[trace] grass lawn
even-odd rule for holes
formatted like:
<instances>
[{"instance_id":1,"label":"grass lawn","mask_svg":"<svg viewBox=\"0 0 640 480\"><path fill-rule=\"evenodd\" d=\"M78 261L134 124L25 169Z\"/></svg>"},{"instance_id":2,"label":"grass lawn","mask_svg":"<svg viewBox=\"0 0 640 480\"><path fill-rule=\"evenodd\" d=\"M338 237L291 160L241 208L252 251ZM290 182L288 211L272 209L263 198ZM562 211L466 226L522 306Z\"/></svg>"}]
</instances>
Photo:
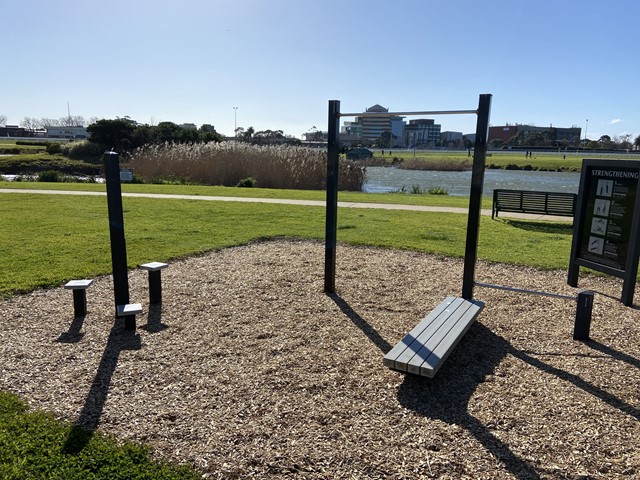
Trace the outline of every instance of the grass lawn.
<instances>
[{"instance_id":1,"label":"grass lawn","mask_svg":"<svg viewBox=\"0 0 640 480\"><path fill-rule=\"evenodd\" d=\"M524 168L538 170L549 170L580 171L583 158L639 159L640 155L610 154L601 154L596 151L591 152L543 153L534 153L532 158L525 158L525 152L489 151L486 160L487 168ZM471 162L473 158L464 152L430 151L392 151L390 156L388 150L383 157L377 150L374 156L391 163L394 157L405 160L442 161L448 161Z\"/></svg>"},{"instance_id":2,"label":"grass lawn","mask_svg":"<svg viewBox=\"0 0 640 480\"><path fill-rule=\"evenodd\" d=\"M0 478L7 480L38 479L58 479L62 480L99 479L196 479L200 476L186 467L158 463L151 460L148 450L143 446L132 444L119 445L99 434L93 434L81 451L75 453L73 444L69 439L82 437L82 432L77 432L71 425L57 421L51 415L41 412L29 412L26 405L17 396L4 392L0 392Z\"/></svg>"},{"instance_id":3,"label":"grass lawn","mask_svg":"<svg viewBox=\"0 0 640 480\"><path fill-rule=\"evenodd\" d=\"M1 194L0 215L4 224L13 226L0 231L0 296L59 285L70 279L110 273L111 269L106 199L102 197L60 196L20 194ZM324 240L325 207L269 204L135 198L124 197L123 201L128 259L130 267L149 261L162 261L267 238L290 237ZM353 244L364 244L415 250L458 257L463 256L466 230L466 215L459 214L377 210L348 208L339 210L338 240ZM544 222L539 224L503 219L495 221L483 217L478 255L487 260L530 265L542 268L564 268L567 264L571 240L571 226L565 223Z\"/></svg>"}]
</instances>

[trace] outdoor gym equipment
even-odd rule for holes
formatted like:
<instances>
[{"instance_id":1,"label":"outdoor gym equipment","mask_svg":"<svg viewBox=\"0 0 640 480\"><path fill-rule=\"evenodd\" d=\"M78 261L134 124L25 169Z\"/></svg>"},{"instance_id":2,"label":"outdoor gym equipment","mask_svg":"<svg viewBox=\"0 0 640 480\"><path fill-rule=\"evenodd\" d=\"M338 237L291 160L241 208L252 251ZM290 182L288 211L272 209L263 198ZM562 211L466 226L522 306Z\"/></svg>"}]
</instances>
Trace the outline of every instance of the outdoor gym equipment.
<instances>
[{"instance_id":1,"label":"outdoor gym equipment","mask_svg":"<svg viewBox=\"0 0 640 480\"><path fill-rule=\"evenodd\" d=\"M485 306L482 302L473 299L474 286L490 287L490 284L475 283L475 273L485 167L492 94L482 94L479 98L478 108L473 110L366 113L340 113L340 103L337 99L329 101L327 180L325 247L325 266L324 289L325 293L335 293L335 283L339 146L339 123L341 117L393 115L442 115L475 114L477 118L467 225L461 298L448 297L430 313L393 348L385 355L383 363L390 368L429 377L433 377ZM593 300L593 292L582 292L576 297L561 296L574 299L578 302L574 338L587 339ZM555 296L557 295L499 286L491 286L500 289Z\"/></svg>"}]
</instances>

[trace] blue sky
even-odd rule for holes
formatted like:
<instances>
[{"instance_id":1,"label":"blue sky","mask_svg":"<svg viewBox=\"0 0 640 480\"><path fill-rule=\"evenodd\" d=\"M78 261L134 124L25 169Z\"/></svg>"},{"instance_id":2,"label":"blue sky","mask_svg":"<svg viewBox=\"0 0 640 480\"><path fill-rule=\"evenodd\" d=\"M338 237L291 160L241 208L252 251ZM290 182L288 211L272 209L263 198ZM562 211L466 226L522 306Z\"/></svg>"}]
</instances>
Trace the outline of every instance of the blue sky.
<instances>
[{"instance_id":1,"label":"blue sky","mask_svg":"<svg viewBox=\"0 0 640 480\"><path fill-rule=\"evenodd\" d=\"M105 118L128 116L142 123L172 122L212 123L220 133L232 135L235 118L238 126L281 130L296 137L314 127L326 131L328 99L340 99L342 112L359 112L376 103L397 111L474 109L480 93L493 93L491 124L527 123L539 126L580 127L593 139L603 135L640 134L640 117L637 90L639 75L637 28L640 11L638 0L608 2L561 0L476 1L472 0L325 0L310 2L295 0L134 0L122 1L32 0L28 2L7 2L2 8L3 67L0 79L0 113L8 117L7 124L17 124L25 117L65 117L68 103L72 115ZM443 130L474 132L475 116L436 116Z\"/></svg>"}]
</instances>

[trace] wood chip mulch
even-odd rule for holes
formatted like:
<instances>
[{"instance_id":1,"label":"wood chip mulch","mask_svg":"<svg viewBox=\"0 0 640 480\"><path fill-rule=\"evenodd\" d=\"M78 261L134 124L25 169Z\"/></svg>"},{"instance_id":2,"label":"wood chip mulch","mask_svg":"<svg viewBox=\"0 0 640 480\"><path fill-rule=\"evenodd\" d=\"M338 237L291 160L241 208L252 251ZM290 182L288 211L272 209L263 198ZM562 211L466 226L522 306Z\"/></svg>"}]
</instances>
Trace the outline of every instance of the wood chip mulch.
<instances>
[{"instance_id":1,"label":"wood chip mulch","mask_svg":"<svg viewBox=\"0 0 640 480\"><path fill-rule=\"evenodd\" d=\"M112 278L101 277L88 289L88 316L73 320L72 292L61 288L39 291L0 302L0 389L23 395L33 407L116 437L150 444L158 458L192 465L207 478L234 478L387 479L640 479L640 312L620 304L621 281L609 278L583 275L580 287L596 290L590 342L572 341L575 301L477 288L474 295L487 306L433 380L404 374L383 367L382 356L446 296L460 294L463 262L415 252L339 246L337 253L337 295L323 294L324 246L319 243L283 240L249 245L174 262L163 273L163 306L148 306L147 272L130 271L131 302L145 305L135 334L123 331L122 323L114 320ZM566 285L566 271L542 272L529 268L479 263L476 280L573 295L577 292Z\"/></svg>"}]
</instances>

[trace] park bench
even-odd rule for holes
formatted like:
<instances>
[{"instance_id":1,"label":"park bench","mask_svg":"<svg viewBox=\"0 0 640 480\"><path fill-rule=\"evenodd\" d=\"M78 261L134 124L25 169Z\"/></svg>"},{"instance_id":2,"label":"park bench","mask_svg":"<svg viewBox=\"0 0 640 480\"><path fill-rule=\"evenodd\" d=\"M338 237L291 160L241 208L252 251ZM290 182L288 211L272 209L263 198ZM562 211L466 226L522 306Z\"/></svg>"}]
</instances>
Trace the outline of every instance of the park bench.
<instances>
[{"instance_id":1,"label":"park bench","mask_svg":"<svg viewBox=\"0 0 640 480\"><path fill-rule=\"evenodd\" d=\"M413 329L390 351L385 356L382 363L389 368L432 378L461 339L468 330L485 305L481 301L452 297L448 297L430 313Z\"/></svg>"},{"instance_id":2,"label":"park bench","mask_svg":"<svg viewBox=\"0 0 640 480\"><path fill-rule=\"evenodd\" d=\"M501 211L507 212L540 214L562 216L574 216L575 212L577 196L576 194L563 192L549 192L531 191L500 189L494 189L493 194L492 219Z\"/></svg>"}]
</instances>

